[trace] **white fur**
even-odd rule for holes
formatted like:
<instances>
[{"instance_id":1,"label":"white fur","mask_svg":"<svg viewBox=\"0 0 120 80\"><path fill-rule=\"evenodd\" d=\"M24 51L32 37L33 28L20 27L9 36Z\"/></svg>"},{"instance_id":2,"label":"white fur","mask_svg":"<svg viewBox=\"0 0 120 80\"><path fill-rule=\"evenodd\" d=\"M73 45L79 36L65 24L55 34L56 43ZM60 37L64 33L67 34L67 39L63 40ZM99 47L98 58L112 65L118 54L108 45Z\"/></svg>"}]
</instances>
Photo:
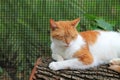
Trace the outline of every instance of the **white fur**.
<instances>
[{"instance_id":1,"label":"white fur","mask_svg":"<svg viewBox=\"0 0 120 80\"><path fill-rule=\"evenodd\" d=\"M100 35L99 35L97 40L95 44L94 45L90 45L89 47L90 51L92 54L94 58L94 64L97 65L105 63L107 63L111 60L115 58L116 58L120 57L120 33L114 32L109 32L99 31L100 33Z\"/></svg>"},{"instance_id":2,"label":"white fur","mask_svg":"<svg viewBox=\"0 0 120 80\"><path fill-rule=\"evenodd\" d=\"M84 40L79 34L77 38L77 39L71 42L69 46L70 47L65 47L66 44L64 42L51 38L52 44L51 43L52 54L52 58L58 61L59 62L52 62L49 64L49 68L53 70L57 70L69 68L72 69L84 69L92 67L97 66L100 64L107 63L111 60L115 58L119 58L120 56L120 33L114 32L108 32L102 31L98 31L100 34L97 39L96 43L92 45L89 45L89 49L92 55L94 60L92 64L88 65L81 64L83 63L77 59L72 57L75 52L79 50L80 50L80 48L86 44L84 41Z\"/></svg>"},{"instance_id":3,"label":"white fur","mask_svg":"<svg viewBox=\"0 0 120 80\"><path fill-rule=\"evenodd\" d=\"M71 42L69 46L70 47L66 47L67 44L66 44L61 41L54 39L51 38L52 42L51 46L52 52L52 58L58 61L60 61L62 60L59 58L63 58L64 61L64 59L68 59L72 58L73 54L81 48L85 43L82 38L82 37L78 35L77 39ZM56 57L57 57L57 58L56 59ZM59 59L60 59L60 60L59 60Z\"/></svg>"}]
</instances>

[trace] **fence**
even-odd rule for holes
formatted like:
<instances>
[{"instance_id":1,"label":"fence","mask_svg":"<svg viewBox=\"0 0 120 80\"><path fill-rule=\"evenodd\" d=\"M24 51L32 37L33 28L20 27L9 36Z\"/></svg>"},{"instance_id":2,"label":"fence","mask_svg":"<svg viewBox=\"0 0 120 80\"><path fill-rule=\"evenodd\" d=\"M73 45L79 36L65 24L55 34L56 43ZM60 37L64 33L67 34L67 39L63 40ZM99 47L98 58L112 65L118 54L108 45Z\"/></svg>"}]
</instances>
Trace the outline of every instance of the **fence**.
<instances>
[{"instance_id":1,"label":"fence","mask_svg":"<svg viewBox=\"0 0 120 80\"><path fill-rule=\"evenodd\" d=\"M78 31L82 31L87 30L96 29L98 28L94 27L94 22L93 24L94 19L99 17L105 25L111 25L105 28L111 30L118 30L119 32L120 26L120 1L118 0L0 0L0 64L0 73L1 77L0 79L3 79L4 77L3 73L8 74L12 80L20 80L22 79L27 80L31 71L32 68L35 61L39 56L43 57L50 56L50 42L49 19L52 18L55 20L71 20L76 18L79 17L81 18L81 21L77 28L78 28Z\"/></svg>"}]
</instances>

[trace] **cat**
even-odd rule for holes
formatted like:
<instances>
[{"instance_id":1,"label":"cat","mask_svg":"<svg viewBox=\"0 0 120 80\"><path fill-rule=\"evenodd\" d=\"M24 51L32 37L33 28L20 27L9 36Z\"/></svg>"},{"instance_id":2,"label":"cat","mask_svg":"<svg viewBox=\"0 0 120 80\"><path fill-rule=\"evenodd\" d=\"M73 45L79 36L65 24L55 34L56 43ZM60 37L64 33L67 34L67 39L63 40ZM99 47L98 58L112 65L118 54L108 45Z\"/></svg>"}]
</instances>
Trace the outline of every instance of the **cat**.
<instances>
[{"instance_id":1,"label":"cat","mask_svg":"<svg viewBox=\"0 0 120 80\"><path fill-rule=\"evenodd\" d=\"M111 69L115 71L120 73L120 58L115 58L117 59L114 59L110 61L110 65L109 69Z\"/></svg>"},{"instance_id":2,"label":"cat","mask_svg":"<svg viewBox=\"0 0 120 80\"><path fill-rule=\"evenodd\" d=\"M118 65L117 67L113 66L116 64L116 65L120 64L120 33L112 31L91 30L88 31L78 32L76 28L76 27L79 23L80 22L80 18L78 18L70 21L55 21L52 19L50 19L50 28L51 42L52 58L57 61L56 62L52 62L49 64L49 68L53 70L70 69L86 69L103 64L109 63L111 64L110 69L116 70L117 72L118 68Z\"/></svg>"}]
</instances>

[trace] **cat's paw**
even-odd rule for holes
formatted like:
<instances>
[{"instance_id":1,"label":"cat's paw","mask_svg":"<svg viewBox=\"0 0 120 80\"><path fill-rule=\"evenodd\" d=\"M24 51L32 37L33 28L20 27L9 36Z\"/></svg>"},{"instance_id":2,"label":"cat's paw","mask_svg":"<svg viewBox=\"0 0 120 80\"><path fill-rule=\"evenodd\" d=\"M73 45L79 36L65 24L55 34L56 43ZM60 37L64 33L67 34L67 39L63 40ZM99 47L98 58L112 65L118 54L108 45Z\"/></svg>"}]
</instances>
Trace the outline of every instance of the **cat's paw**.
<instances>
[{"instance_id":1,"label":"cat's paw","mask_svg":"<svg viewBox=\"0 0 120 80\"><path fill-rule=\"evenodd\" d=\"M116 58L114 59L113 59L109 62L111 66L112 65L120 65L120 58Z\"/></svg>"},{"instance_id":2,"label":"cat's paw","mask_svg":"<svg viewBox=\"0 0 120 80\"><path fill-rule=\"evenodd\" d=\"M59 70L58 67L57 62L52 62L49 64L49 68L53 70Z\"/></svg>"}]
</instances>

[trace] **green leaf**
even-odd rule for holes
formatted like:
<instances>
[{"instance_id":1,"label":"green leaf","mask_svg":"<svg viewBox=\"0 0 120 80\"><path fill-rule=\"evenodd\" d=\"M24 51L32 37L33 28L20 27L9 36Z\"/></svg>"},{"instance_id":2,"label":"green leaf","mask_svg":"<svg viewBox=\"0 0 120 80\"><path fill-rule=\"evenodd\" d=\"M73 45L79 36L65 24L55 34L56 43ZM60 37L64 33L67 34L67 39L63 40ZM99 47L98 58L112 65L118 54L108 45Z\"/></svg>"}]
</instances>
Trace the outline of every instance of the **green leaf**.
<instances>
[{"instance_id":1,"label":"green leaf","mask_svg":"<svg viewBox=\"0 0 120 80\"><path fill-rule=\"evenodd\" d=\"M84 14L84 15L87 19L94 20L98 17L95 16L90 14L85 13L87 14Z\"/></svg>"},{"instance_id":2,"label":"green leaf","mask_svg":"<svg viewBox=\"0 0 120 80\"><path fill-rule=\"evenodd\" d=\"M107 22L103 19L99 18L101 19L95 19L96 22L98 26L105 30L113 30L113 27L114 25Z\"/></svg>"},{"instance_id":3,"label":"green leaf","mask_svg":"<svg viewBox=\"0 0 120 80\"><path fill-rule=\"evenodd\" d=\"M0 69L0 73L3 73L3 70L1 66Z\"/></svg>"}]
</instances>

